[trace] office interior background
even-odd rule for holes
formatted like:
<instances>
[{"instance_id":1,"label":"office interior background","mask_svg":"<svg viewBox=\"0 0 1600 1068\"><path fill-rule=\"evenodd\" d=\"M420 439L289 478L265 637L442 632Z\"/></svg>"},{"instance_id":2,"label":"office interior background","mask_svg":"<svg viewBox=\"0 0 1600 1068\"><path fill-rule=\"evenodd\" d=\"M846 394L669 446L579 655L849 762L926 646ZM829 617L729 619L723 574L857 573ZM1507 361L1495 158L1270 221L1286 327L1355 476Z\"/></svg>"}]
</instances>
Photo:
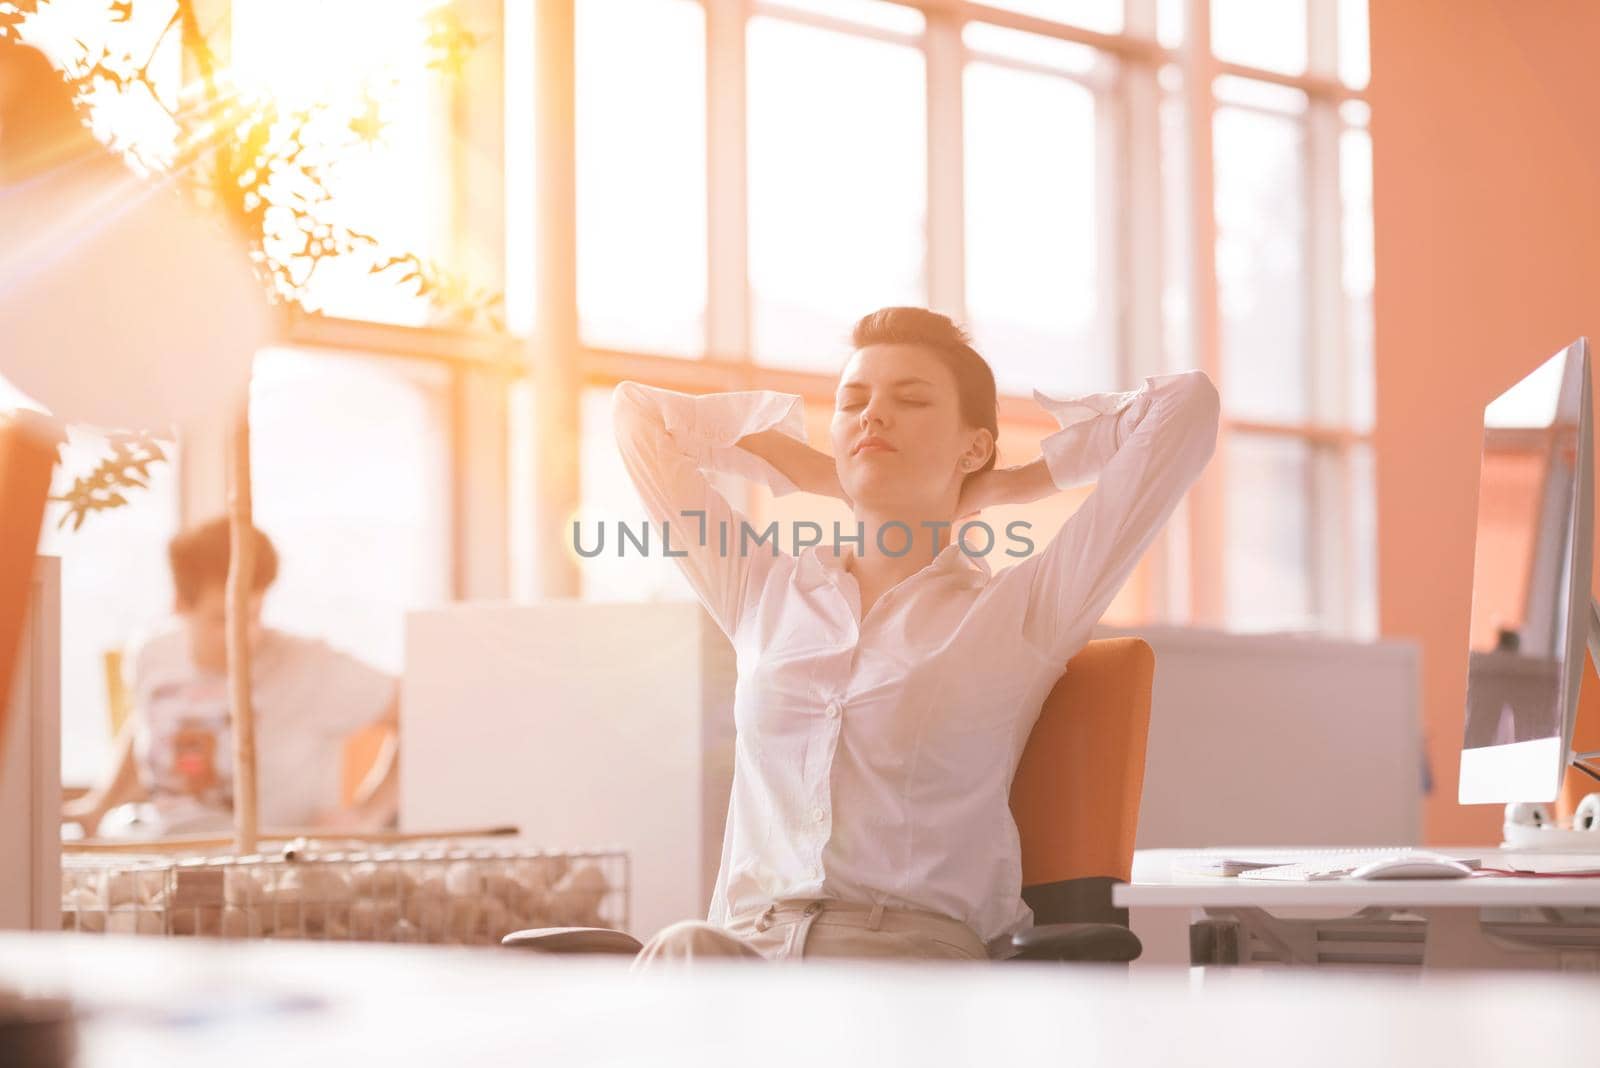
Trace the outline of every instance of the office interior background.
<instances>
[{"instance_id":1,"label":"office interior background","mask_svg":"<svg viewBox=\"0 0 1600 1068\"><path fill-rule=\"evenodd\" d=\"M1029 397L1130 389L1152 374L1200 366L1220 387L1224 417L1216 458L1109 610L1106 621L1418 642L1427 761L1424 839L1489 841L1500 809L1456 805L1482 404L1593 323L1599 104L1583 91L1584 41L1600 33L1600 12L1585 3L1399 3L1329 0L575 0L573 52L542 42L532 3L489 0L198 0L191 7L241 86L292 107L332 99L359 106L329 180L328 221L380 237L380 247L315 264L284 250L295 296L281 343L257 356L250 400L256 517L285 559L266 619L400 670L405 612L458 599L692 600L669 560L577 556L571 525L643 518L610 435L610 387L629 377L691 392L766 387L804 395L812 443L823 442L853 319L883 304L924 304L966 323L1000 382L1000 463L1024 463L1055 424ZM111 756L100 658L170 606L165 539L224 508L221 443L188 441L128 505L46 538L63 562L63 775L68 784L94 780ZM69 69L100 49L152 52L149 83L90 89L96 133L157 173L175 150L169 112L185 75L170 3L134 1L125 20L99 6L41 2L21 33ZM417 254L457 282L465 314L372 270L395 247ZM838 502L771 497L731 480L724 492L757 520L848 517ZM995 511L993 525L1026 518L1046 541L1081 495ZM83 474L104 443L79 432L60 477ZM572 122L536 124L537 109L567 103ZM1506 501L1529 490L1508 467Z\"/></svg>"}]
</instances>

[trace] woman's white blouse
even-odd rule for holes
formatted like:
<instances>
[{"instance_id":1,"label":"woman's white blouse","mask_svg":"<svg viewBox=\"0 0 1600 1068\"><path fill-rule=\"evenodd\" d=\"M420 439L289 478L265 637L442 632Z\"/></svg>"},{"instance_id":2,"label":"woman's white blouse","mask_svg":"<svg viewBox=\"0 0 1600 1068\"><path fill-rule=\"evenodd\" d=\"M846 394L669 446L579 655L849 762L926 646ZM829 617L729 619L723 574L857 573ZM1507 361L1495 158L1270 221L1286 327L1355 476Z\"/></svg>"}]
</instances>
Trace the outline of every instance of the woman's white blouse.
<instances>
[{"instance_id":1,"label":"woman's white blouse","mask_svg":"<svg viewBox=\"0 0 1600 1068\"><path fill-rule=\"evenodd\" d=\"M798 488L765 461L735 444L743 437L771 428L806 441L801 396L765 390L692 395L624 380L613 391L614 432L658 539L666 523L671 554L737 653L734 774L720 869L708 915L713 923L781 898L822 897L935 911L962 920L991 943L1033 923L1021 897L1021 849L1008 801L1013 775L1043 700L1216 447L1218 393L1202 371L1147 377L1140 390L1059 400L1033 393L1062 427L1040 443L1052 480L1062 490L1097 479L1097 487L1045 546L1005 568L1020 548L997 527L994 549L984 557L981 530L968 534L971 556L952 542L928 565L883 594L861 620L859 589L827 529L820 544L792 556L753 529L740 553L742 515L708 482L706 470L734 471L786 494Z\"/></svg>"}]
</instances>

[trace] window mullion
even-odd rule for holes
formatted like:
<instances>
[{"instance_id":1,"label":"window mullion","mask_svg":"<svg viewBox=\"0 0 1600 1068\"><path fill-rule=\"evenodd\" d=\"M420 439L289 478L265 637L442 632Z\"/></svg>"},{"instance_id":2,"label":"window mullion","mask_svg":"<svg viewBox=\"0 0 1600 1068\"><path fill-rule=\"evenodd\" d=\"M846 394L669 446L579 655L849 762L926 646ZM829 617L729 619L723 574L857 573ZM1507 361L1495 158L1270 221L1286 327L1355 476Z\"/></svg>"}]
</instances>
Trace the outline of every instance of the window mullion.
<instances>
[{"instance_id":1,"label":"window mullion","mask_svg":"<svg viewBox=\"0 0 1600 1068\"><path fill-rule=\"evenodd\" d=\"M575 0L536 0L534 115L535 209L537 294L533 329L526 348L535 383L536 487L536 529L542 532L561 532L580 505L579 458L573 443L581 441L578 318L576 276ZM581 573L559 535L538 539L538 595L547 598L576 597L581 593Z\"/></svg>"},{"instance_id":2,"label":"window mullion","mask_svg":"<svg viewBox=\"0 0 1600 1068\"><path fill-rule=\"evenodd\" d=\"M741 0L705 0L706 33L707 261L706 354L716 359L749 361L751 348L749 330L746 36L746 4Z\"/></svg>"},{"instance_id":3,"label":"window mullion","mask_svg":"<svg viewBox=\"0 0 1600 1068\"><path fill-rule=\"evenodd\" d=\"M1149 40L1155 40L1158 34L1159 20L1157 0L1124 0L1124 26L1126 35Z\"/></svg>"},{"instance_id":4,"label":"window mullion","mask_svg":"<svg viewBox=\"0 0 1600 1068\"><path fill-rule=\"evenodd\" d=\"M1156 71L1148 66L1122 63L1112 92L1100 96L1102 158L1098 196L1101 218L1114 217L1118 223L1102 241L1102 296L1116 312L1111 323L1119 381L1114 388L1127 389L1166 369L1163 347L1162 296L1164 276L1160 94ZM1177 619L1188 599L1175 591L1175 581L1189 573L1186 561L1173 557L1186 540L1173 534L1171 522L1162 528L1145 559L1149 580L1146 586L1145 617L1167 621Z\"/></svg>"},{"instance_id":5,"label":"window mullion","mask_svg":"<svg viewBox=\"0 0 1600 1068\"><path fill-rule=\"evenodd\" d=\"M1209 0L1186 0L1186 36L1182 53L1185 110L1187 203L1190 354L1196 366L1205 371L1226 395L1221 365L1220 313L1216 270L1215 173L1213 139L1213 82L1216 64L1211 52ZM1215 458L1189 494L1191 622L1204 625L1223 624L1226 612L1225 466L1227 425L1225 419Z\"/></svg>"},{"instance_id":6,"label":"window mullion","mask_svg":"<svg viewBox=\"0 0 1600 1068\"><path fill-rule=\"evenodd\" d=\"M1305 347L1312 418L1318 424L1347 427L1353 414L1347 373L1347 336L1342 283L1342 208L1340 182L1340 123L1337 100L1312 95L1305 124L1307 233L1305 273L1308 287L1308 334ZM1325 630L1347 634L1353 623L1355 591L1353 546L1347 536L1354 492L1349 449L1318 450L1310 498L1310 549L1317 614ZM1316 76L1337 76L1338 0L1307 0L1308 71Z\"/></svg>"},{"instance_id":7,"label":"window mullion","mask_svg":"<svg viewBox=\"0 0 1600 1068\"><path fill-rule=\"evenodd\" d=\"M1305 0L1307 6L1306 17L1308 53L1307 58L1307 72L1309 76L1338 81L1338 54L1339 36L1338 13L1339 0Z\"/></svg>"},{"instance_id":8,"label":"window mullion","mask_svg":"<svg viewBox=\"0 0 1600 1068\"><path fill-rule=\"evenodd\" d=\"M965 285L964 98L963 85L965 57L959 18L946 12L930 12L927 17L925 48L927 142L927 191L928 203L926 263L927 293L930 306L960 321L966 321Z\"/></svg>"}]
</instances>

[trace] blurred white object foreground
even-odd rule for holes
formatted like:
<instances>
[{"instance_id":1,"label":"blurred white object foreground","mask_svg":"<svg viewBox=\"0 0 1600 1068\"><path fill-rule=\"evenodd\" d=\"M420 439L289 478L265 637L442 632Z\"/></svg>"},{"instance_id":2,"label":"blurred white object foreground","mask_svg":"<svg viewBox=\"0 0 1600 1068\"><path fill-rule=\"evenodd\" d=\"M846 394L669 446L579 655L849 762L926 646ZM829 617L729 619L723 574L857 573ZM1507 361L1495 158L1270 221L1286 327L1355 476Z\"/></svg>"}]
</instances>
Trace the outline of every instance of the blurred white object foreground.
<instances>
[{"instance_id":1,"label":"blurred white object foreground","mask_svg":"<svg viewBox=\"0 0 1600 1068\"><path fill-rule=\"evenodd\" d=\"M627 959L546 958L513 950L152 939L35 934L0 936L0 983L23 983L30 992L69 994L80 1012L78 1068L211 1065L404 1065L593 1064L818 1066L1063 1064L1172 1067L1225 1064L1243 1051L1287 1051L1289 1064L1313 1066L1538 1064L1545 1068L1593 1064L1593 1051L1574 1035L1573 1021L1588 1019L1600 987L1595 977L1501 973L1405 978L1380 975L1331 977L1280 969L1194 984L1187 969L1133 975L1043 964L784 964L736 962L686 973L627 973Z\"/></svg>"}]
</instances>

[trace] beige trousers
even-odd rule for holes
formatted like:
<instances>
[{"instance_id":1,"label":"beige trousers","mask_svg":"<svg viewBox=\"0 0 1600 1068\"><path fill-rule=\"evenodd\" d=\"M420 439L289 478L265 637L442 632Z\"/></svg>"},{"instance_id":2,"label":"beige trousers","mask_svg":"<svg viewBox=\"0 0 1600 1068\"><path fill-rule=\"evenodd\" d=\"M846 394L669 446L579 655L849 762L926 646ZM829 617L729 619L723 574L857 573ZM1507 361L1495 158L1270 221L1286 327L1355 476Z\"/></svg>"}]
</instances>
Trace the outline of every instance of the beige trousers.
<instances>
[{"instance_id":1,"label":"beige trousers","mask_svg":"<svg viewBox=\"0 0 1600 1068\"><path fill-rule=\"evenodd\" d=\"M701 921L684 921L662 929L645 944L632 963L635 970L662 964L688 964L703 959L793 960L831 958L868 958L918 960L989 960L986 948L975 932L961 922L934 912L852 904L829 899L786 900L731 918L724 927Z\"/></svg>"}]
</instances>

